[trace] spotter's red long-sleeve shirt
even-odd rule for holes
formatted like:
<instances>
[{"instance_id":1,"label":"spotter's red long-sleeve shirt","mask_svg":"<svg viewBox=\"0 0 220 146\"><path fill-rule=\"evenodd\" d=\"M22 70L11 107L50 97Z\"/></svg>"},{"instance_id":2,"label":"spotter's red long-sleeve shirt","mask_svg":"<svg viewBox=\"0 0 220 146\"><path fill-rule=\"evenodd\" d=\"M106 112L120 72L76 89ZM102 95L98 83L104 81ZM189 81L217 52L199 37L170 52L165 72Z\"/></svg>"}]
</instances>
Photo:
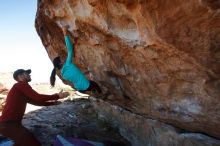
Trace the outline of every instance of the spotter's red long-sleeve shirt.
<instances>
[{"instance_id":1,"label":"spotter's red long-sleeve shirt","mask_svg":"<svg viewBox=\"0 0 220 146\"><path fill-rule=\"evenodd\" d=\"M30 103L36 105L40 105L45 106L52 105L55 103L53 102L46 102L49 101L54 100L58 100L59 98L58 94L48 95L40 94L33 90L31 86L28 83L24 82L19 82L15 84L14 84L10 91L9 92L6 101L6 103L2 112L2 114L0 118L0 122L14 121L21 122L22 119L26 108L27 103Z\"/></svg>"}]
</instances>

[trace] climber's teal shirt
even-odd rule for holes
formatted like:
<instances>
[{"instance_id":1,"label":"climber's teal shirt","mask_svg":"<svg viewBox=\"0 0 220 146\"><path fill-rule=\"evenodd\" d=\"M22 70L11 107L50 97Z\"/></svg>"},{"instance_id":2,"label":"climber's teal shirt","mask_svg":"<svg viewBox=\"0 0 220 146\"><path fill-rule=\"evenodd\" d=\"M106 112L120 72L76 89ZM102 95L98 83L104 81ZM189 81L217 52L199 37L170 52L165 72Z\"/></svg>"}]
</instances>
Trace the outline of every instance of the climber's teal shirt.
<instances>
[{"instance_id":1,"label":"climber's teal shirt","mask_svg":"<svg viewBox=\"0 0 220 146\"><path fill-rule=\"evenodd\" d=\"M61 73L61 74L64 79L69 81L73 83L75 88L79 91L83 91L87 89L89 89L88 88L90 84L89 80L86 77L80 70L72 61L73 49L69 36L65 36L65 37L66 46L68 51L68 56L65 63L62 68Z\"/></svg>"}]
</instances>

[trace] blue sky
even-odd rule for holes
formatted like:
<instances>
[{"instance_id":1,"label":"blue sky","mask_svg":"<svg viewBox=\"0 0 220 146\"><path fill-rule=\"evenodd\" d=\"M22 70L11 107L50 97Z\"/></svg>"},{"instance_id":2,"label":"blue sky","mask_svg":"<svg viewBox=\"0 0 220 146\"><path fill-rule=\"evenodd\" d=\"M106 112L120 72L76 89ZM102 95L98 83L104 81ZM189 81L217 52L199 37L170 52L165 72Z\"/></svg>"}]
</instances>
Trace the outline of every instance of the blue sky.
<instances>
[{"instance_id":1,"label":"blue sky","mask_svg":"<svg viewBox=\"0 0 220 146\"><path fill-rule=\"evenodd\" d=\"M1 0L0 5L0 72L12 72L19 68L29 69L28 68L32 69L32 82L48 82L49 80L50 73L52 69L52 64L40 39L36 32L34 24L37 7L37 0Z\"/></svg>"}]
</instances>

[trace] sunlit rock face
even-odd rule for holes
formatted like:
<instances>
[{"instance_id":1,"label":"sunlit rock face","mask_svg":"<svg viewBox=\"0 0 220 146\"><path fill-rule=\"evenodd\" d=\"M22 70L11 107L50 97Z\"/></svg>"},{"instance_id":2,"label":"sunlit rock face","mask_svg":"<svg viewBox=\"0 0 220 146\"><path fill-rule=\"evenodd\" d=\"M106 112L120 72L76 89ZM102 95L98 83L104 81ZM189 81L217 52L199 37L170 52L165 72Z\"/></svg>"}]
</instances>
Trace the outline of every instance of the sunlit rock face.
<instances>
[{"instance_id":1,"label":"sunlit rock face","mask_svg":"<svg viewBox=\"0 0 220 146\"><path fill-rule=\"evenodd\" d=\"M220 138L220 1L212 0L113 0L38 0L38 10L36 16L36 29L46 49L51 60L58 55L65 61L67 54L64 42L64 38L61 30L61 26L70 25L69 32L73 42L75 36L79 38L75 46L75 55L74 62L80 67L82 71L89 71L93 78L101 87L104 92L109 92L114 95L106 98L105 100L111 103L122 107L144 117L158 120L186 130L205 133L215 137Z\"/></svg>"}]
</instances>

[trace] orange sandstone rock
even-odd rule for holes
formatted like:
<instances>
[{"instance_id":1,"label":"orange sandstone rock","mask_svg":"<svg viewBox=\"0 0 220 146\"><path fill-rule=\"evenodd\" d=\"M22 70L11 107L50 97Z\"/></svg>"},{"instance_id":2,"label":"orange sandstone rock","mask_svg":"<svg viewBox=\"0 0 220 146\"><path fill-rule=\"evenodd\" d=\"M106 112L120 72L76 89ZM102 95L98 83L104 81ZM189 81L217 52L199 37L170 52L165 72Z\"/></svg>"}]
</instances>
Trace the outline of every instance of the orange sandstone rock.
<instances>
[{"instance_id":1,"label":"orange sandstone rock","mask_svg":"<svg viewBox=\"0 0 220 146\"><path fill-rule=\"evenodd\" d=\"M201 132L220 138L220 28L220 2L211 0L168 0L164 1L158 0L70 0L52 0L48 1L44 0L39 0L36 18L36 29L51 60L58 55L65 61L67 54L64 42L61 26L66 25L70 26L69 30L72 41L75 37L79 37L75 47L75 55L74 62L84 71L88 71L92 74L95 81L97 81L104 91L108 91L115 95L108 101L112 103L123 107L144 117L155 119L190 131Z\"/></svg>"}]
</instances>

